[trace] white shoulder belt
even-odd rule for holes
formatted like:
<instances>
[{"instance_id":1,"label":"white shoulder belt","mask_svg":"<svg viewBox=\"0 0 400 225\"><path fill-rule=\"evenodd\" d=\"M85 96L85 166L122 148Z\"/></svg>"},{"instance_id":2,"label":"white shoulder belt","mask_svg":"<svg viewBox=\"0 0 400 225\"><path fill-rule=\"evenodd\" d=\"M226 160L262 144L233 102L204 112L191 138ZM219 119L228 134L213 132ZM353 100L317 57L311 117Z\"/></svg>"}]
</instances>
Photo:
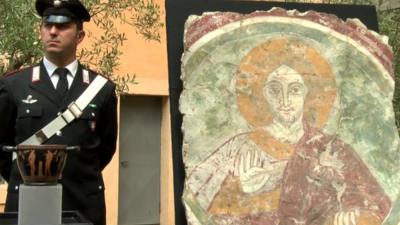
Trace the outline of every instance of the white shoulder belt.
<instances>
[{"instance_id":1,"label":"white shoulder belt","mask_svg":"<svg viewBox=\"0 0 400 225\"><path fill-rule=\"evenodd\" d=\"M101 76L97 75L84 92L80 95L76 101L70 103L68 107L64 112L60 114L53 120L33 135L21 143L21 145L40 145L51 137L64 127L75 119L79 118L86 107L97 94L106 83L107 79ZM88 70L83 70L83 73L88 73Z\"/></svg>"}]
</instances>

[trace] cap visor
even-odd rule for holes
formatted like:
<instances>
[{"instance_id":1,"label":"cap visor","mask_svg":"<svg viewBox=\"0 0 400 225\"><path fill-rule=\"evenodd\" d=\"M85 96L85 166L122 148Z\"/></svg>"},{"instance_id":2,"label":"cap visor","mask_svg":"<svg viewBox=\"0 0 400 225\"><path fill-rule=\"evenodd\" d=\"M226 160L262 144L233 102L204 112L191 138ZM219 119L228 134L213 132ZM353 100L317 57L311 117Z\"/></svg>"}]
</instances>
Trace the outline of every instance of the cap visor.
<instances>
[{"instance_id":1,"label":"cap visor","mask_svg":"<svg viewBox=\"0 0 400 225\"><path fill-rule=\"evenodd\" d=\"M43 21L49 23L54 23L59 24L68 23L72 21L72 19L70 17L61 15L50 15L45 17L44 16Z\"/></svg>"}]
</instances>

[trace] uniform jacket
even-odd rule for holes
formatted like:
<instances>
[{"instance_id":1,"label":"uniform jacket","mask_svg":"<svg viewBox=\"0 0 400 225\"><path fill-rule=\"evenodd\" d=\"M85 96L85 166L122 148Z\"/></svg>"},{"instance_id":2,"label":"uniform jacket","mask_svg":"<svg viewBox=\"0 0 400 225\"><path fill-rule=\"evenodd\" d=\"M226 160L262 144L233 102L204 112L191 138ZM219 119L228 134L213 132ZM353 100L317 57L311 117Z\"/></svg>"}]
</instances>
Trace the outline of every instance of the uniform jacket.
<instances>
[{"instance_id":1,"label":"uniform jacket","mask_svg":"<svg viewBox=\"0 0 400 225\"><path fill-rule=\"evenodd\" d=\"M63 192L63 209L72 209L81 211L89 219L94 220L92 213L102 214L104 208L104 186L101 172L111 159L115 152L117 132L117 121L115 85L109 80L83 112L82 116L63 128L61 132L47 140L44 144L65 144L69 146L80 146L81 150L77 152L69 152L62 176ZM89 82L82 74L83 66L79 64L77 73L66 97L61 101L42 62L40 62L40 80L32 77L33 66L3 77L0 81L0 145L17 145L39 130L55 118L59 112L64 111L71 101L76 100L88 86ZM18 193L18 185L22 183L15 161L11 162L11 154L0 152L0 173L9 183L8 193ZM90 83L95 78L96 74L89 70ZM13 203L7 203L11 210L16 210ZM97 210L92 207L103 207Z\"/></svg>"}]
</instances>

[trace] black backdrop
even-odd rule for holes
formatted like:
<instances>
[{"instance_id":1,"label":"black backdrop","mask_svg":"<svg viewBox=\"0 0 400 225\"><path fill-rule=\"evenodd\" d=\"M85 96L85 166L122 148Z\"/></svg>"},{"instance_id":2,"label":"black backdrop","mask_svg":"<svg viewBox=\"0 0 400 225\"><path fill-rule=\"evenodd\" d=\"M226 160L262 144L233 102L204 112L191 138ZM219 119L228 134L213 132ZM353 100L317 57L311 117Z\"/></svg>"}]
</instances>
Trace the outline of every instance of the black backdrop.
<instances>
[{"instance_id":1,"label":"black backdrop","mask_svg":"<svg viewBox=\"0 0 400 225\"><path fill-rule=\"evenodd\" d=\"M204 0L166 0L166 19L167 39L168 61L170 104L172 142L173 156L174 183L175 197L175 213L176 225L187 225L185 214L181 198L185 174L182 158L182 134L181 130L182 116L179 111L179 97L182 90L182 83L180 79L181 60L181 56L183 52L183 40L184 24L188 16L193 14L200 15L204 12L209 11L227 11L243 13L249 13L258 10L268 10L272 7L280 7L288 10L295 9L301 12L309 10L313 10L337 15L340 19L353 18L359 18L369 29L379 32L376 13L374 6L348 5L307 4L303 3L264 2L238 1Z\"/></svg>"}]
</instances>

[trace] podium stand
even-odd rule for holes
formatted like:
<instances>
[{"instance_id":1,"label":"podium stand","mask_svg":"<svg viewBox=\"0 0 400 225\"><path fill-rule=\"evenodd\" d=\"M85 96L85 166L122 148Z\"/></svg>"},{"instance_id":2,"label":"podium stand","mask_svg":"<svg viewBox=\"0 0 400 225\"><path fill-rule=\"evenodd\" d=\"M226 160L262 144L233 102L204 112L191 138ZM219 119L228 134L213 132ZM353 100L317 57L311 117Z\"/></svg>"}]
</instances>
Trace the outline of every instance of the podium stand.
<instances>
[{"instance_id":1,"label":"podium stand","mask_svg":"<svg viewBox=\"0 0 400 225\"><path fill-rule=\"evenodd\" d=\"M62 211L62 186L59 184L38 186L21 184L19 190L19 205L18 212L9 212L0 214L0 224L3 225L93 225L89 222L78 212L74 211Z\"/></svg>"},{"instance_id":2,"label":"podium stand","mask_svg":"<svg viewBox=\"0 0 400 225\"><path fill-rule=\"evenodd\" d=\"M38 186L27 185L21 184L19 190L19 198L18 221L18 225L32 225L36 224L51 225L62 225L62 214L62 186L59 184L54 185Z\"/></svg>"},{"instance_id":3,"label":"podium stand","mask_svg":"<svg viewBox=\"0 0 400 225\"><path fill-rule=\"evenodd\" d=\"M67 151L80 150L79 146L53 145L19 145L17 146L3 146L3 150L7 152L15 153L19 171L24 182L19 187L19 192L18 213L8 213L0 214L0 224L3 225L80 225L93 225L77 212L62 212L62 185L57 182L61 175L65 162Z\"/></svg>"}]
</instances>

